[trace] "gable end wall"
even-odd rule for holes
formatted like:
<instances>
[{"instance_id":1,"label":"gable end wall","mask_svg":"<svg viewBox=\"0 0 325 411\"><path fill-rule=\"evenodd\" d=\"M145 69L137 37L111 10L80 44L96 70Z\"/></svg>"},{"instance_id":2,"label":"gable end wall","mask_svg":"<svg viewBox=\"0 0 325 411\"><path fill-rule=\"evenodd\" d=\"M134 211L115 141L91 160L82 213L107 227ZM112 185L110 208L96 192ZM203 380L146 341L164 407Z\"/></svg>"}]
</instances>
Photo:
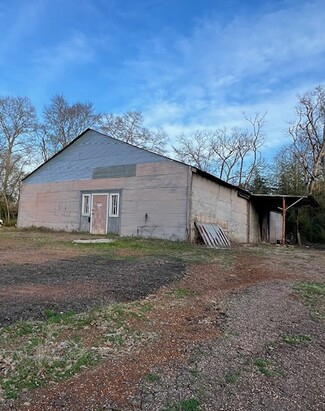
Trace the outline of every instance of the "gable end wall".
<instances>
[{"instance_id":1,"label":"gable end wall","mask_svg":"<svg viewBox=\"0 0 325 411\"><path fill-rule=\"evenodd\" d=\"M187 223L188 183L188 167L176 162L167 160L154 163L136 164L136 176L113 178L105 178L87 179L34 184L22 184L18 221L18 227L46 227L57 230L80 231L81 193L111 190L121 190L120 229L120 234L124 236L138 236L162 238L176 240L187 240L188 236Z\"/></svg>"}]
</instances>

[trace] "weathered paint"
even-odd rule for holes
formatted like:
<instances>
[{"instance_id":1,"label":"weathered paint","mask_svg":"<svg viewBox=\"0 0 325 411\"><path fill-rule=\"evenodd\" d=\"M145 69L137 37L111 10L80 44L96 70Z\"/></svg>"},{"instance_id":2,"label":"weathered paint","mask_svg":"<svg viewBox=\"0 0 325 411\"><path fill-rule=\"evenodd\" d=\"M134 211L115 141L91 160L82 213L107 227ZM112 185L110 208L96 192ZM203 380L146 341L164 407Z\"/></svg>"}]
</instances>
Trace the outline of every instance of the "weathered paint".
<instances>
[{"instance_id":1,"label":"weathered paint","mask_svg":"<svg viewBox=\"0 0 325 411\"><path fill-rule=\"evenodd\" d=\"M111 178L118 178L135 176L136 174L136 164L132 164L128 165L113 166L103 167L97 167L93 169L92 176L93 179L98 178L96 179Z\"/></svg>"},{"instance_id":2,"label":"weathered paint","mask_svg":"<svg viewBox=\"0 0 325 411\"><path fill-rule=\"evenodd\" d=\"M78 231L85 228L81 218L81 193L108 192L121 192L120 209L120 235L137 235L179 240L187 240L187 221L186 217L187 189L187 166L164 159L166 163L162 162L147 165L137 164L136 169L136 176L132 177L104 179L77 180L66 182L55 182L47 184L22 184L18 226L22 227L35 226L45 226L53 229L74 230Z\"/></svg>"},{"instance_id":3,"label":"weathered paint","mask_svg":"<svg viewBox=\"0 0 325 411\"><path fill-rule=\"evenodd\" d=\"M108 200L109 198L108 194L92 194L92 201L91 205L92 213L90 231L93 234L106 234L108 226Z\"/></svg>"},{"instance_id":4,"label":"weathered paint","mask_svg":"<svg viewBox=\"0 0 325 411\"><path fill-rule=\"evenodd\" d=\"M259 216L257 211L251 201L249 201L248 206L249 221L248 234L248 243L257 243L261 241L261 236L260 227Z\"/></svg>"},{"instance_id":5,"label":"weathered paint","mask_svg":"<svg viewBox=\"0 0 325 411\"><path fill-rule=\"evenodd\" d=\"M282 214L280 213L274 212L270 212L269 219L269 236L268 241L272 243L280 243L282 236Z\"/></svg>"},{"instance_id":6,"label":"weathered paint","mask_svg":"<svg viewBox=\"0 0 325 411\"><path fill-rule=\"evenodd\" d=\"M231 188L219 184L193 172L192 183L191 210L191 239L195 239L194 221L216 224L222 228L233 242L244 243L252 242L257 239L256 225L251 222L258 220L256 213L250 206L250 200L238 196L238 190L235 188Z\"/></svg>"},{"instance_id":7,"label":"weathered paint","mask_svg":"<svg viewBox=\"0 0 325 411\"><path fill-rule=\"evenodd\" d=\"M127 165L166 161L166 158L115 139L108 136L92 130L88 130L70 145L43 165L24 180L24 184L47 183L69 181L75 181L83 179L92 179L92 174L94 169L103 167Z\"/></svg>"},{"instance_id":8,"label":"weathered paint","mask_svg":"<svg viewBox=\"0 0 325 411\"><path fill-rule=\"evenodd\" d=\"M239 197L237 188L209 177L203 173L196 173L196 169L184 164L135 147L91 130L88 130L70 145L34 172L23 181L19 208L18 227L42 226L54 229L73 230L91 230L91 222L87 216L81 217L81 199L83 193L108 193L116 192L120 194L120 215L114 227L107 222L108 230L118 231L122 235L153 237L177 240L194 240L195 234L194 221L217 224L224 229L232 241L242 243L258 241L260 235L259 222L256 211L248 199Z\"/></svg>"},{"instance_id":9,"label":"weathered paint","mask_svg":"<svg viewBox=\"0 0 325 411\"><path fill-rule=\"evenodd\" d=\"M121 219L121 235L137 235L145 237L167 238L177 240L187 240L187 232L186 228L187 224L186 214L187 200L187 171L188 167L178 163L168 162L162 163L142 164L137 165L137 178L125 179L125 187L123 191L123 195Z\"/></svg>"}]
</instances>

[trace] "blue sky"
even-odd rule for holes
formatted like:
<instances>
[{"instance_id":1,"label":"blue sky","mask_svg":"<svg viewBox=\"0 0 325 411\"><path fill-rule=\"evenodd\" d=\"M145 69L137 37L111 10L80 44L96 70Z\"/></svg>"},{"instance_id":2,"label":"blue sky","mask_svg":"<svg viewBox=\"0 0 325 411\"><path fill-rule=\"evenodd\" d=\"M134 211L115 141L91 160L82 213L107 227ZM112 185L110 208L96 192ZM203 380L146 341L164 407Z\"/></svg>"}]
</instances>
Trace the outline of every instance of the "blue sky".
<instances>
[{"instance_id":1,"label":"blue sky","mask_svg":"<svg viewBox=\"0 0 325 411\"><path fill-rule=\"evenodd\" d=\"M172 138L179 133L202 128L245 126L242 113L250 115L267 112L265 130L267 137L266 148L275 150L290 139L285 134L289 121L294 119L294 108L299 94L325 83L325 0L275 0L269 1L227 0L132 0L0 0L0 95L28 96L40 111L54 94L63 94L70 102L91 100L97 111L119 113L129 110L141 110L149 127L164 127Z\"/></svg>"}]
</instances>

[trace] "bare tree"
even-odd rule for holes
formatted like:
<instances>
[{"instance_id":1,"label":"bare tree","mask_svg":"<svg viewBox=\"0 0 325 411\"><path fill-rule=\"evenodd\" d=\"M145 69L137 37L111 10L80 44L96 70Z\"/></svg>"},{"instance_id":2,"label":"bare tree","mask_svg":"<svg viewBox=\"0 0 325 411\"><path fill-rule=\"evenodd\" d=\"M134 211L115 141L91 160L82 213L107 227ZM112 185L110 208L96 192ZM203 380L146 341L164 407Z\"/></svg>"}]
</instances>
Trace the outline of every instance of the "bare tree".
<instances>
[{"instance_id":1,"label":"bare tree","mask_svg":"<svg viewBox=\"0 0 325 411\"><path fill-rule=\"evenodd\" d=\"M306 195L306 186L304 180L304 176L300 165L296 158L293 154L292 146L288 146L283 148L278 152L274 158L272 181L273 181L273 190L277 193L283 194L302 195Z\"/></svg>"},{"instance_id":2,"label":"bare tree","mask_svg":"<svg viewBox=\"0 0 325 411\"><path fill-rule=\"evenodd\" d=\"M235 183L247 189L253 177L254 173L262 164L262 158L259 150L264 141L263 127L265 115L256 114L254 118L244 117L251 124L251 131L235 127L229 131L225 128L212 131L206 130L198 130L187 137L183 134L177 138L178 145L173 148L176 157L182 161L189 163L199 168L209 172L228 182Z\"/></svg>"},{"instance_id":3,"label":"bare tree","mask_svg":"<svg viewBox=\"0 0 325 411\"><path fill-rule=\"evenodd\" d=\"M161 154L165 153L165 149L168 139L166 132L162 129L151 130L145 127L143 123L144 121L141 112L137 111L128 111L121 115L105 114L100 118L98 126L99 130L115 138L148 150Z\"/></svg>"},{"instance_id":4,"label":"bare tree","mask_svg":"<svg viewBox=\"0 0 325 411\"><path fill-rule=\"evenodd\" d=\"M0 145L1 149L0 160L0 173L1 195L3 201L5 205L6 219L10 222L10 209L11 205L17 198L23 168L29 161L32 154L36 152L34 135L37 125L36 111L27 97L16 97L6 96L0 98Z\"/></svg>"},{"instance_id":5,"label":"bare tree","mask_svg":"<svg viewBox=\"0 0 325 411\"><path fill-rule=\"evenodd\" d=\"M250 162L249 166L246 170L246 173L244 186L247 187L249 186L253 177L257 170L264 166L264 161L261 155L260 149L263 145L265 141L265 135L263 129L265 122L266 112L263 114L256 113L254 117L249 117L244 113L245 119L250 123L251 127L251 131L248 138L248 148L247 155L250 156Z\"/></svg>"},{"instance_id":6,"label":"bare tree","mask_svg":"<svg viewBox=\"0 0 325 411\"><path fill-rule=\"evenodd\" d=\"M325 177L324 173L325 141L325 90L323 86L317 86L314 90L303 95L298 96L298 104L296 108L297 118L296 122L288 129L293 141L293 153L303 171L308 193L310 194L314 193L317 181Z\"/></svg>"},{"instance_id":7,"label":"bare tree","mask_svg":"<svg viewBox=\"0 0 325 411\"><path fill-rule=\"evenodd\" d=\"M96 126L101 118L101 114L96 114L92 103L85 103L77 102L73 104L69 104L65 98L61 95L56 95L52 97L51 102L48 106L45 106L43 113L43 123L38 130L41 152L44 161L63 148L73 140L78 135L86 129L86 128Z\"/></svg>"},{"instance_id":8,"label":"bare tree","mask_svg":"<svg viewBox=\"0 0 325 411\"><path fill-rule=\"evenodd\" d=\"M192 165L202 170L212 172L212 166L211 157L212 153L211 146L211 142L213 135L212 131L204 130L195 130L189 137L184 134L180 135L177 140L178 145L173 147L174 152L177 158L181 161Z\"/></svg>"},{"instance_id":9,"label":"bare tree","mask_svg":"<svg viewBox=\"0 0 325 411\"><path fill-rule=\"evenodd\" d=\"M213 155L213 159L215 174L217 174L219 178L229 182L232 181L237 181L238 176L236 170L236 168L240 159L240 150L243 150L244 134L239 128L233 128L230 133L225 129L220 129L215 131L211 143L211 147Z\"/></svg>"}]
</instances>

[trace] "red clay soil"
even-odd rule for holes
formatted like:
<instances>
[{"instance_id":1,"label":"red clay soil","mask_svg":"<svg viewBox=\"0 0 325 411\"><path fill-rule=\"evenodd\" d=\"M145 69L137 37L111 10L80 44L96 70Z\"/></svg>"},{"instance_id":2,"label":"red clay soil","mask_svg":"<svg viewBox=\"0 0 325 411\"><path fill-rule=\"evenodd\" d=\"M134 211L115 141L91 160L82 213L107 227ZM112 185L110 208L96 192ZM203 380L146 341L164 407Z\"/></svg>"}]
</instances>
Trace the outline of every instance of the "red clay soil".
<instances>
[{"instance_id":1,"label":"red clay soil","mask_svg":"<svg viewBox=\"0 0 325 411\"><path fill-rule=\"evenodd\" d=\"M8 409L36 411L43 410L95 410L116 408L100 408L109 402L118 408L129 409L137 409L132 406L132 399L143 377L152 370L158 367L168 367L187 360L190 349L198 343L215 338L220 334L219 324L222 319L222 312L218 311L215 302L227 298L227 295L241 292L252 285L277 279L288 279L297 280L305 277L304 269L297 272L294 256L284 254L270 257L269 262L265 255L258 256L248 252L238 252L234 262L224 269L219 263L191 265L187 270L187 275L176 284L177 288L184 288L192 290L198 294L179 300L171 299L166 291L174 287L165 287L156 294L149 297L155 307L148 314L149 322L138 324L140 330L159 334L157 339L150 343L105 361L95 369L87 370L69 380L58 383L23 394L19 400L12 403ZM322 270L322 261L318 267L316 263L315 276ZM300 266L309 265L308 259L302 259Z\"/></svg>"},{"instance_id":2,"label":"red clay soil","mask_svg":"<svg viewBox=\"0 0 325 411\"><path fill-rule=\"evenodd\" d=\"M50 247L44 246L40 253L40 248L38 244L33 245L30 241L30 239L24 243L24 239L15 239L17 238L10 239L6 238L5 243L0 245L1 249L1 262L17 264L42 264L50 262L48 261L53 261L72 258L78 255L82 255L84 252L75 249L61 246L59 247ZM60 241L58 237L56 241Z\"/></svg>"},{"instance_id":3,"label":"red clay soil","mask_svg":"<svg viewBox=\"0 0 325 411\"><path fill-rule=\"evenodd\" d=\"M75 282L74 284L58 285L51 285L51 286L32 283L23 285L2 287L0 290L0 300L5 301L19 298L20 301L32 299L37 300L39 297L43 300L55 300L60 301L65 300L75 294L87 296L92 296L101 290L101 284L88 284Z\"/></svg>"}]
</instances>

